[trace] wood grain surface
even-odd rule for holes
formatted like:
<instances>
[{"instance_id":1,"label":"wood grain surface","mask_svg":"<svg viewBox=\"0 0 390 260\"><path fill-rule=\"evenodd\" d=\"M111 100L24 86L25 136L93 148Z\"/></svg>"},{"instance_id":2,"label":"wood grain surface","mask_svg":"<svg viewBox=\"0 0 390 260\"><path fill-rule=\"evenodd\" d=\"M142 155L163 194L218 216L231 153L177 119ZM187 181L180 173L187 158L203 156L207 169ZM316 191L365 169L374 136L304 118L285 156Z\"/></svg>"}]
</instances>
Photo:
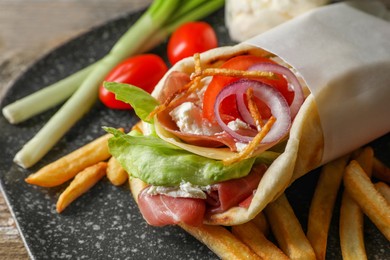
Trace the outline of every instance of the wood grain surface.
<instances>
[{"instance_id":1,"label":"wood grain surface","mask_svg":"<svg viewBox=\"0 0 390 260\"><path fill-rule=\"evenodd\" d=\"M0 99L17 76L22 73L32 62L72 38L80 34L119 16L145 8L152 0L29 0L0 0ZM16 224L9 210L6 201L0 191L0 260L14 260L29 259L29 256L17 229Z\"/></svg>"}]
</instances>

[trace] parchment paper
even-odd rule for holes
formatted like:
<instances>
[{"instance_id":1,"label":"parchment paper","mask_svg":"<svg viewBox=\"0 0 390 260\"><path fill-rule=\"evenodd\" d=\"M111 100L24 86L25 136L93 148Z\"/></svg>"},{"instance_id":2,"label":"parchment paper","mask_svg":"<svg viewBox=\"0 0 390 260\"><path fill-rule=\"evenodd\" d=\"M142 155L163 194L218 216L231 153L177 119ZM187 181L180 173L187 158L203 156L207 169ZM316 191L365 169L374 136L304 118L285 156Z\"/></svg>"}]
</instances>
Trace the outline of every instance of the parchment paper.
<instances>
[{"instance_id":1,"label":"parchment paper","mask_svg":"<svg viewBox=\"0 0 390 260\"><path fill-rule=\"evenodd\" d=\"M323 164L351 151L383 135L390 131L390 23L384 20L358 10L344 3L339 3L316 9L251 39L246 42L264 49L278 56L297 70L307 84L316 101L324 134L325 148L324 146Z\"/></svg>"}]
</instances>

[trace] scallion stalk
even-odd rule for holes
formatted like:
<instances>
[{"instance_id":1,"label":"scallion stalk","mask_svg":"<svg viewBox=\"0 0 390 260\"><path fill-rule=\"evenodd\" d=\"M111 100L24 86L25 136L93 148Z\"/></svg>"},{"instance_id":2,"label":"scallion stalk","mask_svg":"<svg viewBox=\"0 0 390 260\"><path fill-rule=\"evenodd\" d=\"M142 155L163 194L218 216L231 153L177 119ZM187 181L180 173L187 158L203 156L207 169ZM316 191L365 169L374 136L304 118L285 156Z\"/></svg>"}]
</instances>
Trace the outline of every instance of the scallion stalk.
<instances>
[{"instance_id":1,"label":"scallion stalk","mask_svg":"<svg viewBox=\"0 0 390 260\"><path fill-rule=\"evenodd\" d=\"M162 42L173 32L181 25L187 22L201 19L211 14L222 7L223 7L225 0L195 0L193 1L185 1L181 9L172 16L163 27L152 36L148 41L138 52L141 53L146 52L146 51L155 47Z\"/></svg>"},{"instance_id":2,"label":"scallion stalk","mask_svg":"<svg viewBox=\"0 0 390 260\"><path fill-rule=\"evenodd\" d=\"M51 108L63 102L67 99L76 91L80 84L92 70L95 64L93 64L55 83L35 92L4 107L2 110L3 115L10 123L15 124L22 122Z\"/></svg>"},{"instance_id":3,"label":"scallion stalk","mask_svg":"<svg viewBox=\"0 0 390 260\"><path fill-rule=\"evenodd\" d=\"M141 50L148 50L144 47L149 45L149 41L157 35L162 35L159 31L164 31L164 37L154 40L154 44L162 42L167 36L170 33L181 24L188 21L200 19L208 15L223 6L224 0L214 0L210 1L202 0L154 0L147 10L136 22L118 41L107 55L97 63L93 67L88 73L82 71L63 80L62 87L67 88L69 84L79 87L67 101L47 123L15 156L14 161L24 168L27 168L33 165L42 158L83 115L87 113L97 99L98 93L98 87L102 82L107 74L120 62L126 58L138 53ZM45 96L53 90L42 91L34 99L39 101L40 95ZM28 105L33 106L33 104L23 100ZM44 106L42 106L38 111L43 111ZM55 89L59 88L57 84L55 88L51 86Z\"/></svg>"},{"instance_id":4,"label":"scallion stalk","mask_svg":"<svg viewBox=\"0 0 390 260\"><path fill-rule=\"evenodd\" d=\"M93 69L77 90L34 137L27 143L23 147L15 156L14 161L21 166L25 168L31 167L45 155L59 140L84 114L88 112L97 99L98 93L98 87L104 79L105 75L116 65L125 58L134 54L137 49L154 33L158 30L159 26L170 16L180 2L179 0L155 0L145 13L136 22L118 41L111 50Z\"/></svg>"}]
</instances>

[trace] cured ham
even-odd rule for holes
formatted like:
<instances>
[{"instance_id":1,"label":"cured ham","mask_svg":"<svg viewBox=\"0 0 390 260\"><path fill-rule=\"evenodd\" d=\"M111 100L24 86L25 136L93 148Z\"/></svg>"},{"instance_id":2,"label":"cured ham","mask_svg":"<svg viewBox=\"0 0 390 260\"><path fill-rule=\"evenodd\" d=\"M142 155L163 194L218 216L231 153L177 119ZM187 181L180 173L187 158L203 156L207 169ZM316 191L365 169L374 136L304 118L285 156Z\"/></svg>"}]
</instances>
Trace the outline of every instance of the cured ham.
<instances>
[{"instance_id":1,"label":"cured ham","mask_svg":"<svg viewBox=\"0 0 390 260\"><path fill-rule=\"evenodd\" d=\"M203 135L187 133L184 133L178 130L175 122L174 122L169 114L170 110L168 109L158 114L158 118L159 122L164 129L178 137L182 140L189 144L206 147L220 147L226 145L232 150L236 150L236 143L234 139L230 135L225 132L221 132L213 135Z\"/></svg>"},{"instance_id":2,"label":"cured ham","mask_svg":"<svg viewBox=\"0 0 390 260\"><path fill-rule=\"evenodd\" d=\"M229 147L232 151L236 151L236 140L230 135L222 131L218 125L218 132L214 134L196 134L183 132L178 129L176 122L172 118L170 114L173 108L169 108L171 109L166 109L158 114L157 117L159 122L164 129L178 137L187 143L194 145L206 147L218 147L225 146ZM161 102L178 92L182 88L190 81L190 77L186 73L174 71L168 75L167 79L163 88L163 90L157 98ZM199 98L195 95L192 97L186 97L175 101L175 105L176 107L185 102L199 102ZM206 125L211 123L207 121Z\"/></svg>"},{"instance_id":3,"label":"cured ham","mask_svg":"<svg viewBox=\"0 0 390 260\"><path fill-rule=\"evenodd\" d=\"M168 75L164 85L160 93L158 95L156 99L162 103L177 92L178 91L184 86L188 83L190 82L190 77L187 73L177 71L173 71Z\"/></svg>"},{"instance_id":4,"label":"cured ham","mask_svg":"<svg viewBox=\"0 0 390 260\"><path fill-rule=\"evenodd\" d=\"M258 165L254 166L251 172L248 176L238 179L230 180L212 185L211 188L211 192L209 192L207 200L208 207L207 208L207 212L212 214L217 213L223 212L234 206L235 206L252 196L254 190L257 188L260 181L267 168L267 166L263 164Z\"/></svg>"},{"instance_id":5,"label":"cured ham","mask_svg":"<svg viewBox=\"0 0 390 260\"><path fill-rule=\"evenodd\" d=\"M159 226L172 225L182 223L193 226L198 226L202 224L205 214L223 212L234 206L241 206L248 207L251 201L253 193L266 170L268 166L260 164L253 167L252 171L248 176L219 183L212 185L210 190L207 194L207 199L173 197L161 194L153 195L148 193L149 187L145 188L138 196L138 202L140 210L144 218L150 225Z\"/></svg>"},{"instance_id":6,"label":"cured ham","mask_svg":"<svg viewBox=\"0 0 390 260\"><path fill-rule=\"evenodd\" d=\"M138 196L138 202L140 210L144 218L150 225L156 226L175 225L173 224L184 223L193 226L198 226L202 224L206 208L205 201L201 199L188 198L172 197L164 195L151 195L146 191L150 188L146 187Z\"/></svg>"}]
</instances>

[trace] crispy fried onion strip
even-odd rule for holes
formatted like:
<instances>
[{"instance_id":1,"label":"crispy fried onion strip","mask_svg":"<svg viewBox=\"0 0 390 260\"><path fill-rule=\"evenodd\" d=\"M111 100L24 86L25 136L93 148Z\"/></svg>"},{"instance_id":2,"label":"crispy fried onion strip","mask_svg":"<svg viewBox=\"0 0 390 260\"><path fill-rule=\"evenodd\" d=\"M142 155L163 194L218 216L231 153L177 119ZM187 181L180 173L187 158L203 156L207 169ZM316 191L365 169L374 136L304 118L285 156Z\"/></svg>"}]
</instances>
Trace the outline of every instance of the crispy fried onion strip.
<instances>
[{"instance_id":1,"label":"crispy fried onion strip","mask_svg":"<svg viewBox=\"0 0 390 260\"><path fill-rule=\"evenodd\" d=\"M263 120L256 104L254 98L253 88L248 88L246 92L246 94L248 102L248 107L251 115L254 120L258 131L260 131L264 124Z\"/></svg>"},{"instance_id":2,"label":"crispy fried onion strip","mask_svg":"<svg viewBox=\"0 0 390 260\"><path fill-rule=\"evenodd\" d=\"M258 133L248 144L242 151L236 154L235 155L224 160L223 161L224 165L229 165L234 163L251 157L252 153L256 150L256 148L261 142L270 130L276 121L275 117L271 116L267 122L261 129Z\"/></svg>"},{"instance_id":3,"label":"crispy fried onion strip","mask_svg":"<svg viewBox=\"0 0 390 260\"><path fill-rule=\"evenodd\" d=\"M200 58L200 54L196 53L194 56L194 72L191 76L191 81L167 98L164 103L156 107L148 116L149 120L159 113L171 107L176 105L176 101L180 99L188 96L196 91L201 87L200 82L202 78L209 76L224 76L246 78L252 78L263 77L274 78L275 74L271 72L255 71L247 71L227 69L217 68L208 68L202 69L201 64Z\"/></svg>"}]
</instances>

